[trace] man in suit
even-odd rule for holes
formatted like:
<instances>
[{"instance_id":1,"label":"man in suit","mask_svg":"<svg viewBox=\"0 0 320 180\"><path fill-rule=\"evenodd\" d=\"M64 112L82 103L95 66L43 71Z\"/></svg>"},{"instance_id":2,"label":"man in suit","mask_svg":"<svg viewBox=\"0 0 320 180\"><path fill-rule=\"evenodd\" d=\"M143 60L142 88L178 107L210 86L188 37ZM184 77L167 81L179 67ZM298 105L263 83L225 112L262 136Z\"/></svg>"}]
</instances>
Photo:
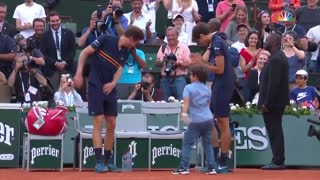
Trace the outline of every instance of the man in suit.
<instances>
[{"instance_id":1,"label":"man in suit","mask_svg":"<svg viewBox=\"0 0 320 180\"><path fill-rule=\"evenodd\" d=\"M268 62L265 65L261 73L260 86L260 93L258 105L262 110L263 114L263 117L268 134L272 152L273 156L271 163L267 165L262 167L262 169L267 170L276 170L285 169L284 163L285 159L284 150L284 138L282 124L282 117L284 112L285 106L289 104L289 97L288 74L288 61L285 55L281 50L281 35L274 33L270 33L264 45L264 49L270 52L271 55Z\"/></svg>"},{"instance_id":2,"label":"man in suit","mask_svg":"<svg viewBox=\"0 0 320 180\"><path fill-rule=\"evenodd\" d=\"M7 11L7 5L3 3L0 3L0 32L13 38L17 33L19 33L15 27L8 22L6 21L5 20L6 15Z\"/></svg>"},{"instance_id":3,"label":"man in suit","mask_svg":"<svg viewBox=\"0 0 320 180\"><path fill-rule=\"evenodd\" d=\"M60 14L52 11L48 16L48 19L50 27L42 36L40 43L40 49L46 59L46 63L43 69L44 76L48 78L56 92L59 87L59 83L61 74L72 74L74 57L75 55L75 38L73 33L70 29L62 28L61 25Z\"/></svg>"}]
</instances>

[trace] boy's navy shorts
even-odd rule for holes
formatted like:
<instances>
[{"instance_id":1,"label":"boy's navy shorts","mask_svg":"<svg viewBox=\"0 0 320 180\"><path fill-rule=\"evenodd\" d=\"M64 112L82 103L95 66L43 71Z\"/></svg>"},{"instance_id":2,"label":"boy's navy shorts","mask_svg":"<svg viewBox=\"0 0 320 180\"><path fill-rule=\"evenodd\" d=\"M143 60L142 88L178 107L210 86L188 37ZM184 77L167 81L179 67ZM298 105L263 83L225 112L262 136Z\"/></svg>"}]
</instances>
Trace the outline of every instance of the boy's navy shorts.
<instances>
[{"instance_id":1,"label":"boy's navy shorts","mask_svg":"<svg viewBox=\"0 0 320 180\"><path fill-rule=\"evenodd\" d=\"M102 88L100 89L96 88L96 87L89 84L88 87L88 107L89 115L91 116L104 115L113 116L117 116L117 111L118 113L117 106L117 95L115 90L114 90L109 94L108 95L104 94Z\"/></svg>"}]
</instances>

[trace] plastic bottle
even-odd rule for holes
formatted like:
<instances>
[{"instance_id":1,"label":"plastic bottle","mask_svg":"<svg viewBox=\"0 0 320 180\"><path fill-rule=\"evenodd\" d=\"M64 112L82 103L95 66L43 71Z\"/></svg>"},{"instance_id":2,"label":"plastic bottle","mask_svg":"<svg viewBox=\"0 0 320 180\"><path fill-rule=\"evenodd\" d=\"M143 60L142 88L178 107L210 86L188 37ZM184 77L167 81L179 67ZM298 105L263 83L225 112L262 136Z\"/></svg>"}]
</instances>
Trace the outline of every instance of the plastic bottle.
<instances>
[{"instance_id":1,"label":"plastic bottle","mask_svg":"<svg viewBox=\"0 0 320 180\"><path fill-rule=\"evenodd\" d=\"M129 149L122 157L122 170L125 171L132 171L132 155Z\"/></svg>"}]
</instances>

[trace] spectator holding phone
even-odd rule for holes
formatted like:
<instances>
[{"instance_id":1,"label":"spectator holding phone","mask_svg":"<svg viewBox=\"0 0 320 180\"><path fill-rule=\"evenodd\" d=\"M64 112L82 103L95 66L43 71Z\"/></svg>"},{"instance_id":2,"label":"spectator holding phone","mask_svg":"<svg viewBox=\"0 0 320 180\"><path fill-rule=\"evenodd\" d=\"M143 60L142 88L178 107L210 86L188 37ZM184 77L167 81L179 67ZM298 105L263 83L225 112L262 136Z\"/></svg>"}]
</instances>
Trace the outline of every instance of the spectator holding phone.
<instances>
[{"instance_id":1,"label":"spectator holding phone","mask_svg":"<svg viewBox=\"0 0 320 180\"><path fill-rule=\"evenodd\" d=\"M60 80L60 87L58 91L54 94L54 101L56 104L57 105L63 105L68 107L73 106L78 102L83 102L83 101L81 97L74 88L73 81L70 75L71 74L62 74Z\"/></svg>"},{"instance_id":2,"label":"spectator holding phone","mask_svg":"<svg viewBox=\"0 0 320 180\"><path fill-rule=\"evenodd\" d=\"M244 2L241 0L226 0L219 2L219 3L216 9L216 18L218 18L221 22L221 27L220 31L223 32L225 31L230 21L232 16L234 15L236 7L239 6L245 6Z\"/></svg>"}]
</instances>

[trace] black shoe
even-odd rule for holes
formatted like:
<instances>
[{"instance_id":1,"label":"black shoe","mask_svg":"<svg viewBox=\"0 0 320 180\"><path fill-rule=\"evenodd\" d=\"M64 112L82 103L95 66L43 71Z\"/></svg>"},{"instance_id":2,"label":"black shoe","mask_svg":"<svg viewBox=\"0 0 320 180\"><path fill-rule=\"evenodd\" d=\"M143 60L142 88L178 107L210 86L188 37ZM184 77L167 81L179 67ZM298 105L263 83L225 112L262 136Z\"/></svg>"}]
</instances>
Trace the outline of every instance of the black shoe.
<instances>
[{"instance_id":1,"label":"black shoe","mask_svg":"<svg viewBox=\"0 0 320 180\"><path fill-rule=\"evenodd\" d=\"M285 168L285 166L283 165L278 165L273 163L269 163L271 164L266 165L261 168L263 170L284 170Z\"/></svg>"},{"instance_id":2,"label":"black shoe","mask_svg":"<svg viewBox=\"0 0 320 180\"><path fill-rule=\"evenodd\" d=\"M178 175L179 174L186 175L190 173L189 170L190 169L181 168L183 167L179 167L171 172L173 173L171 174Z\"/></svg>"}]
</instances>

